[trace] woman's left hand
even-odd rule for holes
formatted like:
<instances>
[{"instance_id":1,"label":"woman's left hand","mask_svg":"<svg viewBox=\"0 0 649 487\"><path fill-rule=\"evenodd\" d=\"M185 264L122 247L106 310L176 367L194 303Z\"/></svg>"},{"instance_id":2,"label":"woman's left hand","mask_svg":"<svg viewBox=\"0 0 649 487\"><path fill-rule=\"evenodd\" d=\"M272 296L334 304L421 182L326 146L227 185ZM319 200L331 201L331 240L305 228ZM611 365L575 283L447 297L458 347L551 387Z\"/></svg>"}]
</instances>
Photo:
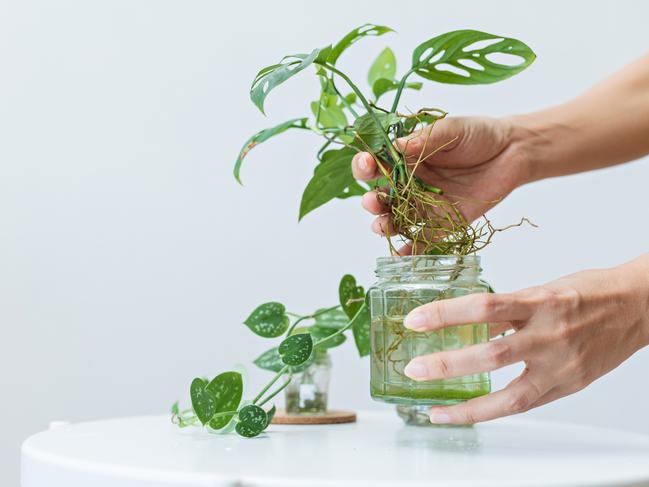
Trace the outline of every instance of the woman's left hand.
<instances>
[{"instance_id":1,"label":"woman's left hand","mask_svg":"<svg viewBox=\"0 0 649 487\"><path fill-rule=\"evenodd\" d=\"M417 331L429 331L455 325L486 322L501 329L512 328L514 333L492 341L457 350L441 352L413 359L404 370L414 380L438 380L495 370L514 363L525 362L525 371L502 390L455 405L431 408L430 415L432 423L470 424L526 411L578 391L619 365L639 349L649 344L649 253L635 260L616 268L580 272L543 285L508 294L477 294L434 302L418 307L406 317L405 326Z\"/></svg>"}]
</instances>

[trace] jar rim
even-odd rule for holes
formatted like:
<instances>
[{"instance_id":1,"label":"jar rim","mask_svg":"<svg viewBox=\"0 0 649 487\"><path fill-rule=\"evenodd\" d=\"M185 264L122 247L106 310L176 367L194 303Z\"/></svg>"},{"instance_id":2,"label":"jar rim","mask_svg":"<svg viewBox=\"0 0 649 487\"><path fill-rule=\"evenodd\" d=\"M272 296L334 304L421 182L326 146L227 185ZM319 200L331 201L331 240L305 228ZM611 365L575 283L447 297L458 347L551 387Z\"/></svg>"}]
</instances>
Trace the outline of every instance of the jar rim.
<instances>
[{"instance_id":1,"label":"jar rim","mask_svg":"<svg viewBox=\"0 0 649 487\"><path fill-rule=\"evenodd\" d=\"M378 257L376 260L377 269L385 265L405 263L424 262L444 266L448 265L451 266L456 264L461 260L462 264L469 266L478 266L481 260L479 255L463 255L446 254L444 255L419 255L397 256L388 256Z\"/></svg>"},{"instance_id":2,"label":"jar rim","mask_svg":"<svg viewBox=\"0 0 649 487\"><path fill-rule=\"evenodd\" d=\"M407 274L425 274L442 276L451 274L458 272L472 271L479 275L481 271L480 262L480 257L476 255L454 255L421 255L399 256L379 257L376 261L376 275L380 277L386 277Z\"/></svg>"}]
</instances>

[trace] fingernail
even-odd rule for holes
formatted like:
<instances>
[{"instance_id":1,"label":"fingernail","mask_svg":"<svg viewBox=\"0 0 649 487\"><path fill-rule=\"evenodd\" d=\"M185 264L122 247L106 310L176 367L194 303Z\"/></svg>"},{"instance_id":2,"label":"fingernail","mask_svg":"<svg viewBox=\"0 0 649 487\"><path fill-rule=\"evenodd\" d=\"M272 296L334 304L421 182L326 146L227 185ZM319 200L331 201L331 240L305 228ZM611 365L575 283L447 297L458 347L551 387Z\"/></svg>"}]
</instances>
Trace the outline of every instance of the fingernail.
<instances>
[{"instance_id":1,"label":"fingernail","mask_svg":"<svg viewBox=\"0 0 649 487\"><path fill-rule=\"evenodd\" d=\"M430 421L431 423L438 424L446 424L451 422L451 418L449 414L441 412L433 411L429 414Z\"/></svg>"},{"instance_id":2,"label":"fingernail","mask_svg":"<svg viewBox=\"0 0 649 487\"><path fill-rule=\"evenodd\" d=\"M413 379L421 379L426 377L427 373L426 367L421 362L411 361L404 369L404 374Z\"/></svg>"},{"instance_id":3,"label":"fingernail","mask_svg":"<svg viewBox=\"0 0 649 487\"><path fill-rule=\"evenodd\" d=\"M418 329L423 328L426 324L426 317L424 313L418 311L414 311L407 315L404 321L404 326L411 329Z\"/></svg>"},{"instance_id":4,"label":"fingernail","mask_svg":"<svg viewBox=\"0 0 649 487\"><path fill-rule=\"evenodd\" d=\"M357 160L357 164L360 170L364 172L367 170L367 164L364 153L363 155L362 153L361 155L359 155Z\"/></svg>"}]
</instances>

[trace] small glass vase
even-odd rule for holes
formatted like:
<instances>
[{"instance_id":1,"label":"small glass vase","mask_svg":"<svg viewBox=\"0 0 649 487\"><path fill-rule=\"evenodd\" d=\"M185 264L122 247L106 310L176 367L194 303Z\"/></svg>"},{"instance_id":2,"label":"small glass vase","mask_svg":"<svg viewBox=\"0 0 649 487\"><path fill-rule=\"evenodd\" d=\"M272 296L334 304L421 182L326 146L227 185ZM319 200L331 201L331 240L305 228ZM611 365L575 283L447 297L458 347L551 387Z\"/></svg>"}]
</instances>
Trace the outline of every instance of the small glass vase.
<instances>
[{"instance_id":1,"label":"small glass vase","mask_svg":"<svg viewBox=\"0 0 649 487\"><path fill-rule=\"evenodd\" d=\"M376 273L379 281L369 290L369 302L371 317L371 374L370 385L372 397L377 400L398 405L397 412L407 424L430 425L427 414L429 406L455 404L490 392L490 377L488 373L480 373L451 379L428 381L415 381L404 375L404 368L413 358L446 350L453 350L489 341L488 324L471 324L448 327L432 332L417 332L406 329L403 325L403 319L412 309L432 301L452 298L474 293L488 293L488 285L480 279L480 259L476 256L450 256L415 256L378 258Z\"/></svg>"},{"instance_id":2,"label":"small glass vase","mask_svg":"<svg viewBox=\"0 0 649 487\"><path fill-rule=\"evenodd\" d=\"M324 350L315 350L314 362L308 368L301 372L293 375L292 382L285 388L285 407L287 414L300 414L304 415L323 414L327 412L328 389L331 371L331 360L329 354Z\"/></svg>"}]
</instances>

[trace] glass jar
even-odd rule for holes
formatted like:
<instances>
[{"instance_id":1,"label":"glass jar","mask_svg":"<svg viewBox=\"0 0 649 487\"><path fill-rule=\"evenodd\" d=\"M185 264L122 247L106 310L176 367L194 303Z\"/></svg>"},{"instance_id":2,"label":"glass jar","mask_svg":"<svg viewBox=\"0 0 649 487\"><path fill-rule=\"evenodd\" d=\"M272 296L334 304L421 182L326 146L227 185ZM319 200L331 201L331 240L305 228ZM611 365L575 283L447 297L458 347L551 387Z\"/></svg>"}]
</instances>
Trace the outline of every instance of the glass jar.
<instances>
[{"instance_id":1,"label":"glass jar","mask_svg":"<svg viewBox=\"0 0 649 487\"><path fill-rule=\"evenodd\" d=\"M430 256L385 257L377 259L377 282L369 291L369 304L371 316L370 340L371 344L371 394L374 399L398 405L398 413L408 423L417 424L430 423L426 414L429 406L455 404L490 392L490 378L487 372L449 379L428 381L413 381L404 374L404 368L414 357L460 348L489 341L488 324L471 324L448 327L433 332L418 332L407 329L403 326L403 320L410 311L421 305L432 301L452 298L474 293L488 293L488 285L480 279L480 258L476 256Z\"/></svg>"},{"instance_id":2,"label":"glass jar","mask_svg":"<svg viewBox=\"0 0 649 487\"><path fill-rule=\"evenodd\" d=\"M285 406L287 414L323 414L327 412L328 389L331 370L331 360L329 355L326 350L322 350L316 349L313 363L302 372L294 374L291 383L285 388Z\"/></svg>"}]
</instances>

